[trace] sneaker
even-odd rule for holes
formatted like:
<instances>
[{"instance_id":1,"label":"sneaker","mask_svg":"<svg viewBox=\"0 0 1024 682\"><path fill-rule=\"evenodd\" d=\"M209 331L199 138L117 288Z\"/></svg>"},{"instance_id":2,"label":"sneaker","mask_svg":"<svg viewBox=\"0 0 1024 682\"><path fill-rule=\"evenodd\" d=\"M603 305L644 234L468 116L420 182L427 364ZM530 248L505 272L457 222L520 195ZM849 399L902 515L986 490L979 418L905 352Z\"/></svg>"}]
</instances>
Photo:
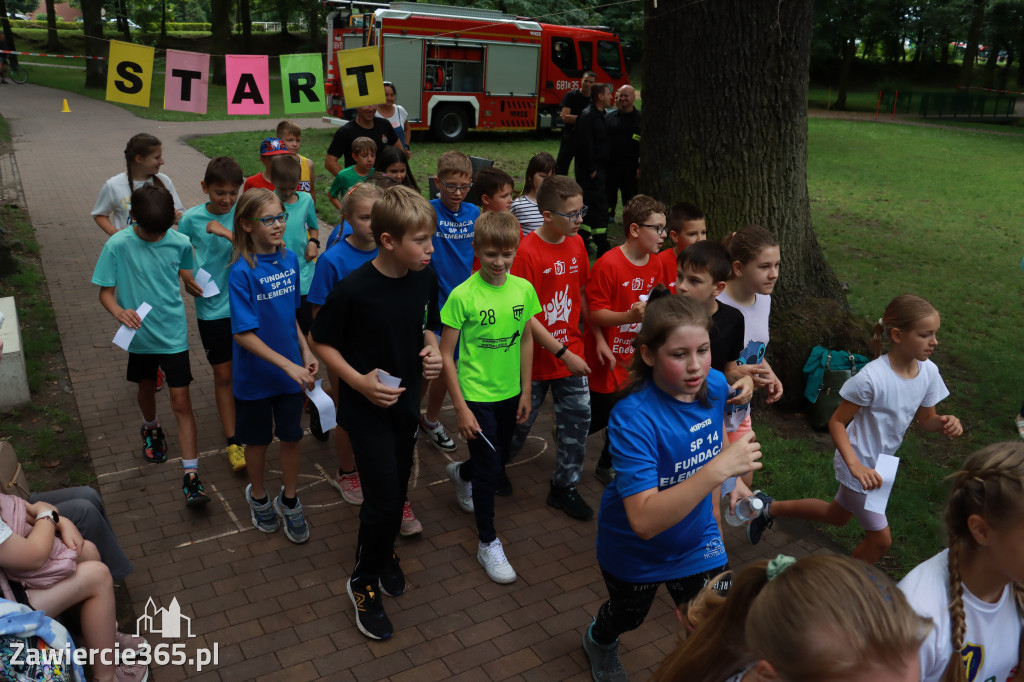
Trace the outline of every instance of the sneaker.
<instances>
[{"instance_id":1,"label":"sneaker","mask_svg":"<svg viewBox=\"0 0 1024 682\"><path fill-rule=\"evenodd\" d=\"M747 538L751 545L755 545L759 543L763 533L767 529L773 527L773 520L769 513L770 504L775 499L758 490L753 495L763 502L763 509L762 513L751 521L746 527Z\"/></svg>"},{"instance_id":2,"label":"sneaker","mask_svg":"<svg viewBox=\"0 0 1024 682\"><path fill-rule=\"evenodd\" d=\"M602 484L606 486L611 483L615 476L615 471L613 467L602 467L598 464L594 470L594 475Z\"/></svg>"},{"instance_id":3,"label":"sneaker","mask_svg":"<svg viewBox=\"0 0 1024 682\"><path fill-rule=\"evenodd\" d=\"M240 444L229 444L226 448L230 465L233 472L238 472L246 468L245 451L245 446Z\"/></svg>"},{"instance_id":4,"label":"sneaker","mask_svg":"<svg viewBox=\"0 0 1024 682\"><path fill-rule=\"evenodd\" d=\"M336 473L331 481L332 485L338 490L344 500L350 504L358 506L362 504L364 500L359 475L356 470L351 473L347 474Z\"/></svg>"},{"instance_id":5,"label":"sneaker","mask_svg":"<svg viewBox=\"0 0 1024 682\"><path fill-rule=\"evenodd\" d=\"M404 574L400 566L397 554L393 549L392 557L387 563L379 578L379 585L381 592L388 596L395 597L401 595L406 590L406 582Z\"/></svg>"},{"instance_id":6,"label":"sneaker","mask_svg":"<svg viewBox=\"0 0 1024 682\"><path fill-rule=\"evenodd\" d=\"M495 493L496 495L505 497L513 495L513 487L505 469L503 469L500 475L497 487Z\"/></svg>"},{"instance_id":7,"label":"sneaker","mask_svg":"<svg viewBox=\"0 0 1024 682\"><path fill-rule=\"evenodd\" d=\"M350 598L356 609L356 624L359 630L366 636L372 639L379 640L389 639L393 632L393 627L383 608L381 597L374 586L368 584L355 586L350 578L347 585L347 590Z\"/></svg>"},{"instance_id":8,"label":"sneaker","mask_svg":"<svg viewBox=\"0 0 1024 682\"><path fill-rule=\"evenodd\" d=\"M290 508L281 501L284 494L284 488L282 487L280 495L275 497L272 501L274 511L282 518L284 532L288 539L294 543L299 544L305 543L309 538L309 527L304 517L301 502L297 500L295 508Z\"/></svg>"},{"instance_id":9,"label":"sneaker","mask_svg":"<svg viewBox=\"0 0 1024 682\"><path fill-rule=\"evenodd\" d=\"M149 670L148 667L140 664L120 664L115 667L115 680L118 682L147 682Z\"/></svg>"},{"instance_id":10,"label":"sneaker","mask_svg":"<svg viewBox=\"0 0 1024 682\"><path fill-rule=\"evenodd\" d=\"M485 570L488 576L495 582L501 584L513 583L517 577L516 573L509 563L504 553L502 543L498 538L487 544L479 543L477 557L478 561Z\"/></svg>"},{"instance_id":11,"label":"sneaker","mask_svg":"<svg viewBox=\"0 0 1024 682\"><path fill-rule=\"evenodd\" d=\"M593 517L593 510L582 498L574 485L561 487L551 483L546 501L547 505L561 510L572 518L580 520L588 520Z\"/></svg>"},{"instance_id":12,"label":"sneaker","mask_svg":"<svg viewBox=\"0 0 1024 682\"><path fill-rule=\"evenodd\" d=\"M614 643L609 645L600 645L591 637L591 632L594 622L592 621L583 634L583 648L590 662L592 678L595 682L628 682L628 676L623 668L617 652L618 640Z\"/></svg>"},{"instance_id":13,"label":"sneaker","mask_svg":"<svg viewBox=\"0 0 1024 682\"><path fill-rule=\"evenodd\" d=\"M132 635L118 631L115 631L115 644L122 650L138 650L147 644L146 640L140 636Z\"/></svg>"},{"instance_id":14,"label":"sneaker","mask_svg":"<svg viewBox=\"0 0 1024 682\"><path fill-rule=\"evenodd\" d=\"M154 463L163 463L167 461L166 446L164 435L162 428L159 425L149 430L144 426L139 430L144 443L144 457L147 462Z\"/></svg>"},{"instance_id":15,"label":"sneaker","mask_svg":"<svg viewBox=\"0 0 1024 682\"><path fill-rule=\"evenodd\" d=\"M409 536L419 534L423 529L421 522L415 516L412 510L410 502L407 499L403 507L402 519L399 533L403 536Z\"/></svg>"},{"instance_id":16,"label":"sneaker","mask_svg":"<svg viewBox=\"0 0 1024 682\"><path fill-rule=\"evenodd\" d=\"M184 475L182 488L186 501L187 507L197 507L204 506L210 502L210 498L206 495L202 484L196 472L190 472Z\"/></svg>"},{"instance_id":17,"label":"sneaker","mask_svg":"<svg viewBox=\"0 0 1024 682\"><path fill-rule=\"evenodd\" d=\"M461 466L461 462L451 462L446 467L446 472L448 476L454 484L457 503L462 510L470 513L474 513L474 507L472 495L472 483L462 480L459 475L459 471Z\"/></svg>"},{"instance_id":18,"label":"sneaker","mask_svg":"<svg viewBox=\"0 0 1024 682\"><path fill-rule=\"evenodd\" d=\"M456 445L445 429L443 425L438 421L435 427L429 427L426 423L425 417L421 417L420 428L423 432L430 436L431 444L440 451L445 452L451 452L456 450Z\"/></svg>"},{"instance_id":19,"label":"sneaker","mask_svg":"<svg viewBox=\"0 0 1024 682\"><path fill-rule=\"evenodd\" d=\"M245 490L245 498L250 507L252 522L255 528L265 533L271 533L276 531L280 528L280 523L277 515L274 511L272 502L269 499L266 503L260 504L256 503L251 495L252 485L248 484Z\"/></svg>"},{"instance_id":20,"label":"sneaker","mask_svg":"<svg viewBox=\"0 0 1024 682\"><path fill-rule=\"evenodd\" d=\"M318 409L314 403L307 398L307 411L310 415L309 420L309 429L314 438L321 442L326 442L329 438L329 433L325 433L322 429Z\"/></svg>"}]
</instances>

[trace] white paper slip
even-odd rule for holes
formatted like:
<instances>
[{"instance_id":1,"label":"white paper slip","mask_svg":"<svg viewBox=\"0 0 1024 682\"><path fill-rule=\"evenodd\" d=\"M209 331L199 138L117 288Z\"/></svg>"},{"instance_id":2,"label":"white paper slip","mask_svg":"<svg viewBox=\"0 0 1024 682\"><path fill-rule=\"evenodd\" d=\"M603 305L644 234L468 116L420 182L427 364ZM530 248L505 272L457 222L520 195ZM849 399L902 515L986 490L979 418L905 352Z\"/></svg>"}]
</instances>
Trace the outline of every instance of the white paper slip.
<instances>
[{"instance_id":1,"label":"white paper slip","mask_svg":"<svg viewBox=\"0 0 1024 682\"><path fill-rule=\"evenodd\" d=\"M476 432L483 440L492 450L492 451L497 452L494 446L484 434L481 429Z\"/></svg>"},{"instance_id":2,"label":"white paper slip","mask_svg":"<svg viewBox=\"0 0 1024 682\"><path fill-rule=\"evenodd\" d=\"M649 295L647 294L641 294L639 297L640 302L647 302L649 299Z\"/></svg>"},{"instance_id":3,"label":"white paper slip","mask_svg":"<svg viewBox=\"0 0 1024 682\"><path fill-rule=\"evenodd\" d=\"M391 375L383 370L378 369L377 372L378 379L381 383L390 388L399 388L401 383L401 378Z\"/></svg>"},{"instance_id":4,"label":"white paper slip","mask_svg":"<svg viewBox=\"0 0 1024 682\"><path fill-rule=\"evenodd\" d=\"M316 407L320 422L322 432L326 433L336 426L336 410L332 399L322 388L322 379L317 379L313 389L304 391Z\"/></svg>"},{"instance_id":5,"label":"white paper slip","mask_svg":"<svg viewBox=\"0 0 1024 682\"><path fill-rule=\"evenodd\" d=\"M882 454L878 459L875 469L882 478L882 487L866 492L865 510L881 514L885 513L887 505L893 486L899 463L899 458L894 456Z\"/></svg>"},{"instance_id":6,"label":"white paper slip","mask_svg":"<svg viewBox=\"0 0 1024 682\"><path fill-rule=\"evenodd\" d=\"M213 279L211 274L201 268L195 273L194 279L197 285L201 287L203 291L202 298L207 298L215 296L220 293L219 287Z\"/></svg>"},{"instance_id":7,"label":"white paper slip","mask_svg":"<svg viewBox=\"0 0 1024 682\"><path fill-rule=\"evenodd\" d=\"M122 323L112 342L127 352L131 343L138 330L130 328ZM145 317L153 309L150 304L143 301L135 311L143 322Z\"/></svg>"}]
</instances>

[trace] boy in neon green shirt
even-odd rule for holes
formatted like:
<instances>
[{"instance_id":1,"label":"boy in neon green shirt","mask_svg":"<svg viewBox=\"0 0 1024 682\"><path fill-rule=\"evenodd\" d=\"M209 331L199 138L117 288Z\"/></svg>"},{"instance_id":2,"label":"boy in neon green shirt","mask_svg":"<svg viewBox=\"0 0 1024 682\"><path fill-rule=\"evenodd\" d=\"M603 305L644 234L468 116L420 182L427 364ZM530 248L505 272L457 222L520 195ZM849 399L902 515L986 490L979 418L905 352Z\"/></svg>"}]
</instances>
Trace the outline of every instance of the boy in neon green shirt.
<instances>
[{"instance_id":1,"label":"boy in neon green shirt","mask_svg":"<svg viewBox=\"0 0 1024 682\"><path fill-rule=\"evenodd\" d=\"M533 345L529 320L541 310L535 289L527 280L509 274L521 233L518 222L509 212L487 212L474 225L473 250L481 265L480 270L452 290L441 313L442 335L443 376L457 414L459 430L469 445L470 460L450 463L445 470L455 485L457 502L462 509L475 514L480 542L476 557L491 579L499 583L512 583L517 577L506 558L494 525L494 499L499 477L509 450L515 425L525 421L531 410L532 391L531 382ZM459 361L454 362L458 344Z\"/></svg>"}]
</instances>

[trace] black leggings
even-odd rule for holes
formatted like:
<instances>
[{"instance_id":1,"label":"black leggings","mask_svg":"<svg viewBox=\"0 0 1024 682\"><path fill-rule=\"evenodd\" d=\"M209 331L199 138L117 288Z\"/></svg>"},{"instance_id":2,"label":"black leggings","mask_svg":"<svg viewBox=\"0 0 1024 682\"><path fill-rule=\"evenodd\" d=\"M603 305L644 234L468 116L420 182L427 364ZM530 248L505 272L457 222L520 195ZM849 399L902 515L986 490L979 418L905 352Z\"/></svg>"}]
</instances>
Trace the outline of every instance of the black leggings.
<instances>
[{"instance_id":1,"label":"black leggings","mask_svg":"<svg viewBox=\"0 0 1024 682\"><path fill-rule=\"evenodd\" d=\"M640 626L645 619L655 598L658 587L661 583L633 583L620 580L602 568L602 572L610 598L600 607L591 635L598 644L609 645L615 642L621 633L633 630ZM679 579L663 582L677 607L691 601L707 584L713 578L728 569L728 563L718 568ZM731 578L720 582L716 589L722 593L726 592L731 584Z\"/></svg>"}]
</instances>

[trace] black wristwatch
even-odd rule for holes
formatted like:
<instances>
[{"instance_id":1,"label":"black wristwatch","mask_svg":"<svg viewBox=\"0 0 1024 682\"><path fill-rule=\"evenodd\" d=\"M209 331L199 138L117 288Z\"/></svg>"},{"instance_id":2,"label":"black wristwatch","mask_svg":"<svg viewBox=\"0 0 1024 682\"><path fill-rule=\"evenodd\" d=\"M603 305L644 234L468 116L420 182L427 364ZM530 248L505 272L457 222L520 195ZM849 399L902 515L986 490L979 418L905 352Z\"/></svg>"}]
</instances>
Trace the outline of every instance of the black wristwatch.
<instances>
[{"instance_id":1,"label":"black wristwatch","mask_svg":"<svg viewBox=\"0 0 1024 682\"><path fill-rule=\"evenodd\" d=\"M55 526L59 524L60 519L59 514L56 510L46 510L36 515L36 521L39 521L41 519L48 519L53 522Z\"/></svg>"},{"instance_id":2,"label":"black wristwatch","mask_svg":"<svg viewBox=\"0 0 1024 682\"><path fill-rule=\"evenodd\" d=\"M563 345L560 350L555 353L554 356L559 359L569 350L567 345Z\"/></svg>"},{"instance_id":3,"label":"black wristwatch","mask_svg":"<svg viewBox=\"0 0 1024 682\"><path fill-rule=\"evenodd\" d=\"M308 243L314 243L320 249L321 245L320 241L316 238L311 237L308 239Z\"/></svg>"}]
</instances>

